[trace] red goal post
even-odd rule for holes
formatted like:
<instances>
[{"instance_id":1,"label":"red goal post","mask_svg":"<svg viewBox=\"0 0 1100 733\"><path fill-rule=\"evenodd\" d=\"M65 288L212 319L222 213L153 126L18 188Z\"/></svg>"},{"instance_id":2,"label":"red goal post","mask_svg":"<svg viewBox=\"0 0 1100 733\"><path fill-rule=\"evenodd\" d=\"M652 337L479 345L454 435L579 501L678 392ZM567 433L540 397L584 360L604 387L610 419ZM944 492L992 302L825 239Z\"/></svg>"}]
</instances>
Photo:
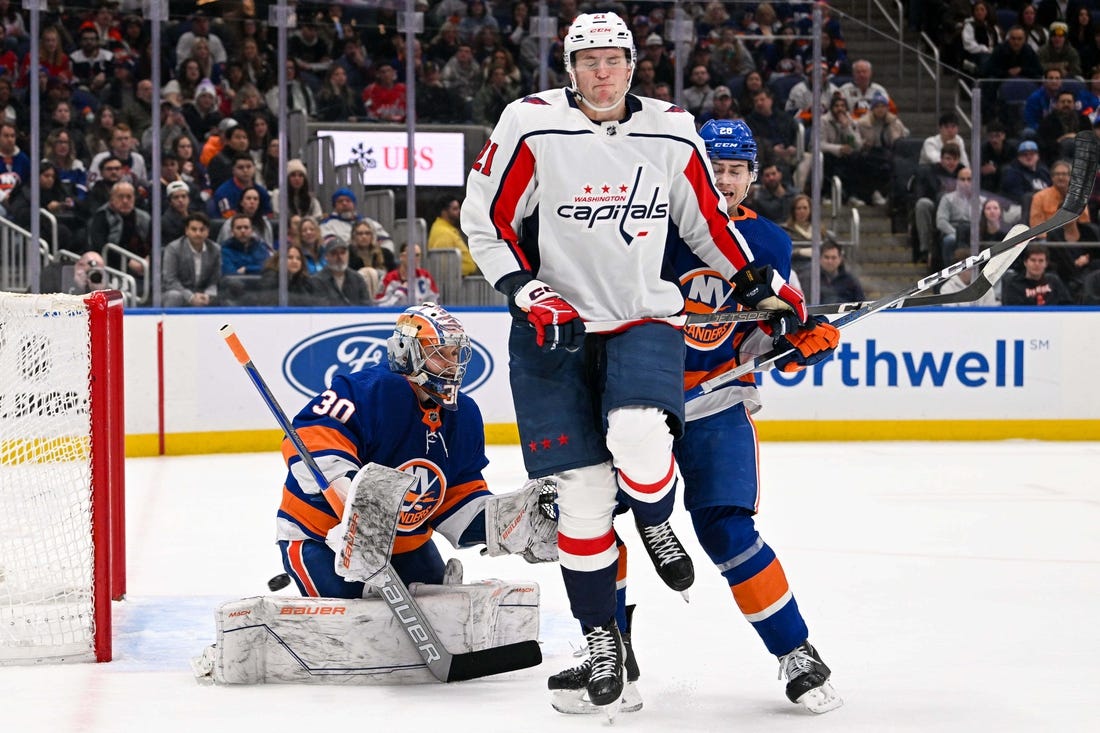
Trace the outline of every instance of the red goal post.
<instances>
[{"instance_id":1,"label":"red goal post","mask_svg":"<svg viewBox=\"0 0 1100 733\"><path fill-rule=\"evenodd\" d=\"M125 595L123 346L122 335L123 296L116 291L99 291L87 296L0 294L0 664L81 661L109 661L112 657L111 601Z\"/></svg>"}]
</instances>

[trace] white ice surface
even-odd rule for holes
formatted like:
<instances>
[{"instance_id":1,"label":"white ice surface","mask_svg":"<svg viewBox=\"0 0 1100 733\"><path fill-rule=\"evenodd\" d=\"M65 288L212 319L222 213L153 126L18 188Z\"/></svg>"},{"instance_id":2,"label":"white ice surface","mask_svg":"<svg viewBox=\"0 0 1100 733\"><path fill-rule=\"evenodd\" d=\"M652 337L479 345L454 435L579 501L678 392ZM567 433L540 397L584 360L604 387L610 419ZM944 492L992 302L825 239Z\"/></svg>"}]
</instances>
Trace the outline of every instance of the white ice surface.
<instances>
[{"instance_id":1,"label":"white ice surface","mask_svg":"<svg viewBox=\"0 0 1100 733\"><path fill-rule=\"evenodd\" d=\"M613 728L630 731L1069 731L1100 730L1098 656L1100 652L1100 444L1002 443L765 444L762 448L764 495L758 526L779 557L845 706L817 717L786 701L773 659L734 607L729 591L693 538L687 517L679 509L673 522L696 558L697 578L689 605L661 585L630 528L633 601L638 603L634 631L645 709L617 719ZM333 730L560 731L608 728L602 716L562 716L549 708L545 677L576 662L569 654L579 635L567 609L556 565L532 566L513 558L491 559L463 550L466 576L537 580L543 588L542 640L546 661L536 669L466 683L409 687L201 686L192 677L188 661L214 639L213 610L221 601L266 593L266 579L282 571L271 535L283 472L278 453L143 459L128 461L129 597L115 606L115 661L108 664L0 668L0 731L186 732ZM522 483L518 447L491 447L487 479L499 491Z\"/></svg>"}]
</instances>

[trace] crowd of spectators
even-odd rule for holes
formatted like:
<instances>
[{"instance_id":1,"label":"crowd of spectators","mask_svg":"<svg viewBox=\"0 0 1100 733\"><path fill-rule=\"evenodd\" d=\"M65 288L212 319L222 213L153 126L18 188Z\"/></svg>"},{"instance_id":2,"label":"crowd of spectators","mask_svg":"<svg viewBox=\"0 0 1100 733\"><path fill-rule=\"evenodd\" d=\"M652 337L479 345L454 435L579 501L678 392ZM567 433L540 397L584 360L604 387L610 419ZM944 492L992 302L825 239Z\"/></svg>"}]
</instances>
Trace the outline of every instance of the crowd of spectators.
<instances>
[{"instance_id":1,"label":"crowd of spectators","mask_svg":"<svg viewBox=\"0 0 1100 733\"><path fill-rule=\"evenodd\" d=\"M639 50L632 92L670 102L680 73L683 105L701 124L710 119L744 117L760 149L760 178L749 204L793 233L798 270L809 236L803 208L814 162L800 135L818 115L825 177L838 176L848 204L889 206L909 217L915 258L936 267L969 241L969 208L957 183L964 177L983 202L996 201L1000 216L982 220L982 237L1039 215L1031 199L1051 188L1041 200L1057 201L1056 164L1068 155L1074 134L1100 124L1100 29L1093 21L1093 0L988 3L952 0L909 1L910 23L944 42L947 60L988 87L980 176L973 176L957 120L948 113L920 150L920 169L898 186L893 146L911 134L896 101L865 58L850 57L841 23L823 4L822 108L812 109L811 3L685 3L695 32L685 58L677 58L668 3L597 3L567 0L548 3L558 29L544 58L532 29L534 2L488 3L483 0L417 0L425 25L410 48L398 28L399 3L297 2L288 41L287 87L277 88L276 31L266 23L269 3L249 0L171 1L157 50L136 1L49 3L40 14L41 205L58 220L59 239L77 256L90 251L143 286L155 228L164 246L160 279L166 303L269 302L282 256L291 272L292 301L335 304L383 303L409 290L438 292L427 270L418 267L411 286L392 238L379 222L362 216L350 189L322 203L312 191L318 174L292 155L285 182L278 180L277 114L281 104L316 121L405 122L408 60L412 61L417 122L493 125L508 102L538 90L540 68L546 67L550 87L568 85L561 57L563 35L577 12L608 7L629 21ZM0 213L25 228L29 222L29 45L27 11L9 0L0 2ZM459 200L438 201L427 246L460 250L463 276L477 274L458 225ZM1052 249L1048 260L1078 300L1093 269L1092 250ZM1096 196L1083 220L1065 237L1084 242L1095 240ZM288 193L289 231L278 232L278 191ZM150 170L154 125L161 132L160 170ZM160 53L164 78L151 79L152 53ZM161 196L162 220L150 221L151 201ZM160 86L161 109L152 110L154 82ZM1023 97L1011 81L1034 82Z\"/></svg>"}]
</instances>

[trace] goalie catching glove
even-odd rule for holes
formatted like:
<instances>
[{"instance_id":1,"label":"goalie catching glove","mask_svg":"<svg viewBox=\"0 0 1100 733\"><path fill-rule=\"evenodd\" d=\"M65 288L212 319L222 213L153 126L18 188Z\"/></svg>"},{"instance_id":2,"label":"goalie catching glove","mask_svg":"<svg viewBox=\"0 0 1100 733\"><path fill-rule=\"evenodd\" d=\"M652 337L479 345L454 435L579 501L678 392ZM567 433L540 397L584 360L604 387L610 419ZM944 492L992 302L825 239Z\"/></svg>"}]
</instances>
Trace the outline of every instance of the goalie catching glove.
<instances>
[{"instance_id":1,"label":"goalie catching glove","mask_svg":"<svg viewBox=\"0 0 1100 733\"><path fill-rule=\"evenodd\" d=\"M757 270L750 265L737 272L731 280L735 288L733 294L737 301L751 309L763 309L779 311L765 326L765 331L774 336L780 336L795 330L808 319L808 312L803 294L796 288L792 286L769 265Z\"/></svg>"},{"instance_id":2,"label":"goalie catching glove","mask_svg":"<svg viewBox=\"0 0 1100 733\"><path fill-rule=\"evenodd\" d=\"M538 279L531 279L517 287L507 288L506 292L510 292L510 310L515 318L524 320L536 330L536 343L545 351L551 351L561 347L570 352L576 351L582 346L585 335L585 326L577 311L550 286Z\"/></svg>"},{"instance_id":3,"label":"goalie catching glove","mask_svg":"<svg viewBox=\"0 0 1100 733\"><path fill-rule=\"evenodd\" d=\"M793 332L777 336L774 340L774 347L779 348L790 348L790 352L775 361L773 367L781 371L790 372L798 371L822 361L832 354L838 345L840 337L839 330L828 321L826 316L815 316L804 326Z\"/></svg>"},{"instance_id":4,"label":"goalie catching glove","mask_svg":"<svg viewBox=\"0 0 1100 733\"><path fill-rule=\"evenodd\" d=\"M516 554L521 556L530 563L551 562L558 560L556 509L557 486L553 479L543 478L529 481L518 491L490 496L485 505L486 544L489 556Z\"/></svg>"}]
</instances>

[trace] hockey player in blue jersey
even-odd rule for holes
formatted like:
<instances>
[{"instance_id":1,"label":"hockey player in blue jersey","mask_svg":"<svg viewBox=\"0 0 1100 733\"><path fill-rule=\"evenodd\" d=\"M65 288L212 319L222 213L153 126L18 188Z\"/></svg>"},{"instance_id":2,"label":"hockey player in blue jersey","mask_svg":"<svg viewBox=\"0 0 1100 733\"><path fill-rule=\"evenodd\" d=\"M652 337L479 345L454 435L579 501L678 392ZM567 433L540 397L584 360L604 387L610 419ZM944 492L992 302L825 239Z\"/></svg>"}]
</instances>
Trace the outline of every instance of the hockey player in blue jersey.
<instances>
[{"instance_id":1,"label":"hockey player in blue jersey","mask_svg":"<svg viewBox=\"0 0 1100 733\"><path fill-rule=\"evenodd\" d=\"M807 319L803 295L771 270L759 268L726 214L691 116L678 106L628 93L637 55L631 31L616 13L578 14L563 39L563 60L572 85L529 95L508 105L469 174L461 219L473 256L489 281L508 297L514 319L509 339L510 379L525 463L530 478L553 476L560 486L558 544L562 574L572 613L582 625L594 664L587 688L595 705L610 705L622 695L624 651L615 616L616 549L611 519L619 490L631 506L636 526L663 582L683 592L694 581L694 566L668 524L680 475L671 450L683 427L683 337L665 320L683 310L683 296L664 268L668 240L682 241L735 288L731 298L746 305L786 311L789 328ZM585 321L626 321L615 333L588 333Z\"/></svg>"},{"instance_id":2,"label":"hockey player in blue jersey","mask_svg":"<svg viewBox=\"0 0 1100 733\"><path fill-rule=\"evenodd\" d=\"M312 399L293 420L296 431L333 487L320 487L286 438L282 450L289 468L277 517L277 539L285 569L303 595L317 597L360 598L365 584L346 580L335 572L335 552L326 542L326 536L342 519L333 506L344 504L351 479L369 461L415 475L420 481L402 504L390 563L406 585L414 582L441 584L446 568L431 536L437 531L458 548L487 543L491 554L516 552L532 562L553 559L554 529L544 535L546 545L529 554L510 542L516 530L511 520L499 520L508 527L509 541L501 541L498 520L486 517L489 504L511 494L491 495L481 472L485 468L484 427L479 408L471 398L459 391L471 353L470 341L458 319L437 304L427 303L407 309L397 317L393 336L387 341L388 363L333 377L330 387Z\"/></svg>"},{"instance_id":3,"label":"hockey player in blue jersey","mask_svg":"<svg viewBox=\"0 0 1100 733\"><path fill-rule=\"evenodd\" d=\"M830 671L808 640L808 631L775 552L758 534L753 519L759 504L758 443L751 415L762 407L752 374L704 395L699 384L782 342L797 349L774 365L778 370L795 371L825 359L839 343L838 331L820 316L802 329L775 339L766 324L715 324L686 327L684 333L687 349L685 380L687 421L683 437L677 440L673 448L684 479L684 502L700 542L731 588L734 601L771 653L778 657L788 699L821 714L843 704L829 681ZM789 275L792 246L789 236L778 226L741 205L757 172L757 145L744 121L716 120L705 123L700 132L731 219L751 246L756 261L769 265L785 277ZM684 246L674 252L674 264L689 311L709 312L731 308L723 279ZM584 681L589 673L589 661L549 678L554 707L563 712L596 712L584 696ZM642 701L632 683L638 675L625 597L625 550L621 549L618 621L627 644L628 681L622 709L638 710Z\"/></svg>"}]
</instances>

